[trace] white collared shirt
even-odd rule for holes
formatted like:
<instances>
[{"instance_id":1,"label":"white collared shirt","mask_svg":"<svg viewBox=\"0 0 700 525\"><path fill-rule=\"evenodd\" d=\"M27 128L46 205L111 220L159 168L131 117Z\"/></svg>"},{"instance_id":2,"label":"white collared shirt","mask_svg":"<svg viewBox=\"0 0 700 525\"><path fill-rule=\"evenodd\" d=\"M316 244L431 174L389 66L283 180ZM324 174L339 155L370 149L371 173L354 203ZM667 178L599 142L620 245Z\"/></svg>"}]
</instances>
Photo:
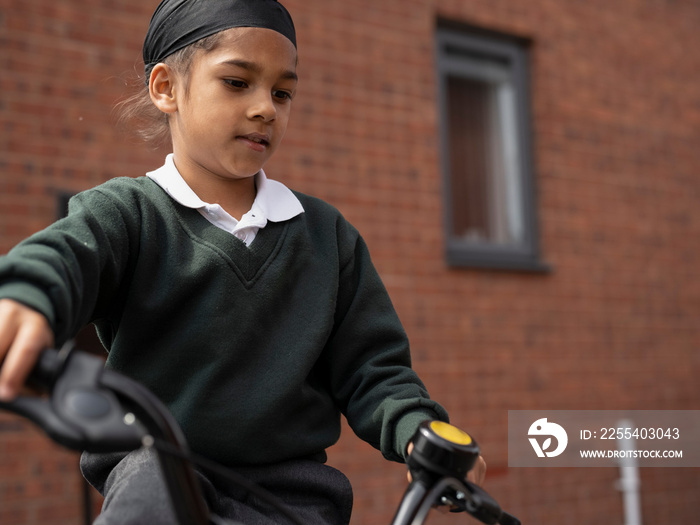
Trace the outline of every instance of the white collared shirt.
<instances>
[{"instance_id":1,"label":"white collared shirt","mask_svg":"<svg viewBox=\"0 0 700 525\"><path fill-rule=\"evenodd\" d=\"M184 206L197 210L210 222L217 227L234 235L248 246L252 243L260 229L266 227L267 221L280 222L288 220L304 212L303 208L300 202L290 189L280 182L268 179L263 170L255 175L255 180L257 192L252 208L238 220L233 217L218 204L210 204L201 200L182 177L174 164L173 153L166 156L165 164L160 168L146 174L175 200Z\"/></svg>"}]
</instances>

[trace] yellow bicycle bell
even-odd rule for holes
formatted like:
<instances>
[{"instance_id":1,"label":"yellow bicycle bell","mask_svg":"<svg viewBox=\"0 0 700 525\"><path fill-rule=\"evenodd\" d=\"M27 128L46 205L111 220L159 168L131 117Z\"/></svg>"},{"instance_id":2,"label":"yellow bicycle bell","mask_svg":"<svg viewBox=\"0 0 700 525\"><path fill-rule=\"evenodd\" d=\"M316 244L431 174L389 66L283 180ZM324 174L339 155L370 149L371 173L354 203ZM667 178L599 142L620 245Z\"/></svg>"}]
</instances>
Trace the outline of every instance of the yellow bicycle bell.
<instances>
[{"instance_id":1,"label":"yellow bicycle bell","mask_svg":"<svg viewBox=\"0 0 700 525\"><path fill-rule=\"evenodd\" d=\"M420 477L420 471L434 475L451 476L461 480L465 479L468 471L472 468L479 455L479 447L469 434L454 426L441 421L426 421L421 424L413 439L413 450L408 459L408 465L414 476Z\"/></svg>"}]
</instances>

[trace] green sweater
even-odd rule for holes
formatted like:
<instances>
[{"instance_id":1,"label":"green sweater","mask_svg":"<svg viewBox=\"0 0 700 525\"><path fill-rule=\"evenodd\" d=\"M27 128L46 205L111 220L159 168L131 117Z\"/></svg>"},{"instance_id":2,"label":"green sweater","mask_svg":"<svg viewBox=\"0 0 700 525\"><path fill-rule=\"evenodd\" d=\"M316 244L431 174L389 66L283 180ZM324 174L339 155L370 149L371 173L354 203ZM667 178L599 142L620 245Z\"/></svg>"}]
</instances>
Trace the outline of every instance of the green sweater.
<instances>
[{"instance_id":1,"label":"green sweater","mask_svg":"<svg viewBox=\"0 0 700 525\"><path fill-rule=\"evenodd\" d=\"M447 418L446 411L431 399L411 367L407 338L360 235L335 208L315 198L296 193L306 212L288 221L267 224L250 247L211 224L195 210L177 204L150 178L117 178L71 199L69 216L34 235L0 259L0 298L12 298L36 309L47 317L59 343L73 336L88 322L94 322L108 354L107 366L142 382L165 402L183 428L192 449L228 466L270 463L300 457L325 458L325 450L339 439L341 411L357 435L380 450L387 459L403 461L407 443L422 420Z\"/></svg>"}]
</instances>

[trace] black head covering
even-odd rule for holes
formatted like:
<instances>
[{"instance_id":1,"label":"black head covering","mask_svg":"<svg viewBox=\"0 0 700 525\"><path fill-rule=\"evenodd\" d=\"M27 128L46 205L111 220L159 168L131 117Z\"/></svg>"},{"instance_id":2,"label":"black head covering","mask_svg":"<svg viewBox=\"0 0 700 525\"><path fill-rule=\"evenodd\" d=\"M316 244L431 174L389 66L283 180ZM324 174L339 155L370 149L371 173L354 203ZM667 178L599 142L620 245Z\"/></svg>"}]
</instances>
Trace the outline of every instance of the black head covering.
<instances>
[{"instance_id":1,"label":"black head covering","mask_svg":"<svg viewBox=\"0 0 700 525\"><path fill-rule=\"evenodd\" d=\"M235 27L255 27L271 29L280 33L286 37L296 46L295 28L291 17L287 10L276 0L163 0L157 8L151 19L143 48L143 54L147 85L153 67L171 54L215 33Z\"/></svg>"}]
</instances>

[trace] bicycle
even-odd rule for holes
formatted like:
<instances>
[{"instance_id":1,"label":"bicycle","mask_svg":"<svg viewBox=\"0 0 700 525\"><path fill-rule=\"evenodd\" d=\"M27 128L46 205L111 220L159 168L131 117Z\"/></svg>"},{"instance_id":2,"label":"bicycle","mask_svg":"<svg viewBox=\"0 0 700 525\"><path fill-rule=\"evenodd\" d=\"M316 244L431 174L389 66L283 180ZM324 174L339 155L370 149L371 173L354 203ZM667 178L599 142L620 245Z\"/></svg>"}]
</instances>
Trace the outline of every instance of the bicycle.
<instances>
[{"instance_id":1,"label":"bicycle","mask_svg":"<svg viewBox=\"0 0 700 525\"><path fill-rule=\"evenodd\" d=\"M279 499L234 473L189 451L183 432L168 410L152 393L139 383L104 367L104 362L96 356L73 349L72 345L67 345L59 351L50 349L42 353L30 377L30 385L49 394L44 397L21 396L9 403L0 402L0 408L25 417L40 427L51 439L69 449L92 452L118 452L135 450L143 446L155 448L178 523L190 525L234 525L209 512L196 477L194 465L226 477L270 504L295 524L304 525ZM397 509L392 525L422 525L433 506L448 505L453 512L466 512L485 524L520 525L519 520L501 509L497 502L482 489L466 480L466 475L480 453L477 444L468 434L446 423L435 421L423 423L413 439L414 448L407 461L412 478Z\"/></svg>"}]
</instances>

